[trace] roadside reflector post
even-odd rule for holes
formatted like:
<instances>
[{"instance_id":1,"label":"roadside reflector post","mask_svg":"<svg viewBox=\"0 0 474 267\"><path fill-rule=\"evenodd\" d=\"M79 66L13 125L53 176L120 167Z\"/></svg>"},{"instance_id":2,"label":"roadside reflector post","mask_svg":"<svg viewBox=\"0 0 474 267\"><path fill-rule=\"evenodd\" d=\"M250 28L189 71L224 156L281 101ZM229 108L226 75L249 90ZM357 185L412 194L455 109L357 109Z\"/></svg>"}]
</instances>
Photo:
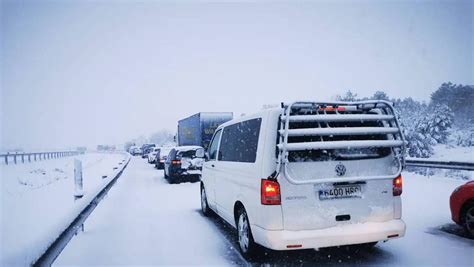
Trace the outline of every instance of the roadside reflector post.
<instances>
[{"instance_id":1,"label":"roadside reflector post","mask_svg":"<svg viewBox=\"0 0 474 267\"><path fill-rule=\"evenodd\" d=\"M74 181L75 185L74 196L74 201L75 201L82 198L84 194L83 187L82 165L82 161L75 159L74 162ZM84 225L82 224L79 229L83 232L84 230Z\"/></svg>"},{"instance_id":2,"label":"roadside reflector post","mask_svg":"<svg viewBox=\"0 0 474 267\"><path fill-rule=\"evenodd\" d=\"M74 181L75 185L74 198L76 200L82 198L84 194L83 189L83 184L82 167L82 163L80 160L76 159L74 161Z\"/></svg>"}]
</instances>

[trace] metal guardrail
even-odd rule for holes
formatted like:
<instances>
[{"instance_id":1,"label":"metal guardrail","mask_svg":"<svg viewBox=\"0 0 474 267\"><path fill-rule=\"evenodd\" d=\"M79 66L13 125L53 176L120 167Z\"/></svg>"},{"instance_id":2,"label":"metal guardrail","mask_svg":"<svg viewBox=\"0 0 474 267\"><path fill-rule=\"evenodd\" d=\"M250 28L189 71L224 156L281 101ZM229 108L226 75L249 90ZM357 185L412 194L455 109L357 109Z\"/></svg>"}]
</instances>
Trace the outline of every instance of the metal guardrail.
<instances>
[{"instance_id":1,"label":"metal guardrail","mask_svg":"<svg viewBox=\"0 0 474 267\"><path fill-rule=\"evenodd\" d=\"M405 162L407 167L418 167L437 168L446 169L461 170L474 171L474 163L465 162L447 161L437 161L426 159L413 159L407 158Z\"/></svg>"},{"instance_id":2,"label":"metal guardrail","mask_svg":"<svg viewBox=\"0 0 474 267\"><path fill-rule=\"evenodd\" d=\"M34 267L51 266L56 259L72 238L81 230L84 223L88 217L98 205L100 201L104 198L120 176L129 164L131 158L129 157L126 162L122 161L123 167L111 180L90 202L78 215L71 223L56 239L36 261L31 265Z\"/></svg>"},{"instance_id":3,"label":"metal guardrail","mask_svg":"<svg viewBox=\"0 0 474 267\"><path fill-rule=\"evenodd\" d=\"M15 152L17 153L12 153L0 154L0 158L3 158L3 161L0 161L6 164L12 163L17 164L21 159L21 163L25 163L26 159L29 162L33 161L50 159L77 155L82 153L78 151L58 151L54 152L36 152L26 153L20 152L22 153Z\"/></svg>"}]
</instances>

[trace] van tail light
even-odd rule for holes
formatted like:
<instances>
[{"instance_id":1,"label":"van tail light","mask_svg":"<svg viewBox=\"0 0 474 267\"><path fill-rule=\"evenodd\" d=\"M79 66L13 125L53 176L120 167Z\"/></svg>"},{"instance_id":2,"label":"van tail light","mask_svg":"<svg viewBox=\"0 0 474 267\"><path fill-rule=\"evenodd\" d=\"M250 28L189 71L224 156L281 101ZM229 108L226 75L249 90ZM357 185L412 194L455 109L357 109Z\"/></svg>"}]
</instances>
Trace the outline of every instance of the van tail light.
<instances>
[{"instance_id":1,"label":"van tail light","mask_svg":"<svg viewBox=\"0 0 474 267\"><path fill-rule=\"evenodd\" d=\"M393 182L393 196L399 196L401 195L403 190L402 189L402 176L400 175L394 179Z\"/></svg>"},{"instance_id":2,"label":"van tail light","mask_svg":"<svg viewBox=\"0 0 474 267\"><path fill-rule=\"evenodd\" d=\"M278 182L273 180L263 179L261 181L261 204L264 205L281 205L281 200L280 187Z\"/></svg>"},{"instance_id":3,"label":"van tail light","mask_svg":"<svg viewBox=\"0 0 474 267\"><path fill-rule=\"evenodd\" d=\"M174 165L182 164L181 163L181 161L179 160L173 160L170 162Z\"/></svg>"}]
</instances>

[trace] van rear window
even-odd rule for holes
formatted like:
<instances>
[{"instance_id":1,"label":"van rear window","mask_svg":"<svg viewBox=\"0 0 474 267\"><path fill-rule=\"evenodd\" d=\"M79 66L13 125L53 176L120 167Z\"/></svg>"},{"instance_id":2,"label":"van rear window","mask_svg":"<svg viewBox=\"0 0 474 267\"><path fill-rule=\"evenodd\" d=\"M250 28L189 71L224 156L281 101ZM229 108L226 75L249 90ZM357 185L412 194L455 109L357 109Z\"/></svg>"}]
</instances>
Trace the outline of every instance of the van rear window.
<instances>
[{"instance_id":1,"label":"van rear window","mask_svg":"<svg viewBox=\"0 0 474 267\"><path fill-rule=\"evenodd\" d=\"M220 145L218 156L218 161L247 162L255 162L258 145L258 141L261 123L261 118L255 119L245 121L228 126L223 129Z\"/></svg>"},{"instance_id":2,"label":"van rear window","mask_svg":"<svg viewBox=\"0 0 474 267\"><path fill-rule=\"evenodd\" d=\"M188 150L186 151L180 151L178 152L178 156L185 158L196 158L196 150Z\"/></svg>"},{"instance_id":3,"label":"van rear window","mask_svg":"<svg viewBox=\"0 0 474 267\"><path fill-rule=\"evenodd\" d=\"M372 148L337 149L316 150L294 151L289 152L288 158L290 162L320 161L341 160L350 160L365 159L378 158L387 156L391 153L391 149L385 147L381 148L377 147ZM387 140L387 134L375 134L373 135L345 135L323 136L305 136L289 137L288 143L315 142L342 141L369 140ZM290 129L315 128L335 128L358 127L383 127L380 121L358 121L354 122L331 122L327 123L307 122L294 122L290 124Z\"/></svg>"}]
</instances>

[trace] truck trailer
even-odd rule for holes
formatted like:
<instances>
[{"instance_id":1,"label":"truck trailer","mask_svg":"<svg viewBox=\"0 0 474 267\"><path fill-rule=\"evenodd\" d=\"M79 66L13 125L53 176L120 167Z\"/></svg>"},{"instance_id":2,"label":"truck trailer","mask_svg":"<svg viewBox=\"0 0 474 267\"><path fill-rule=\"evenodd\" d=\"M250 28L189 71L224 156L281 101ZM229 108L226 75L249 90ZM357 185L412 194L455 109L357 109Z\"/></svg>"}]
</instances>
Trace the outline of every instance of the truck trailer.
<instances>
[{"instance_id":1,"label":"truck trailer","mask_svg":"<svg viewBox=\"0 0 474 267\"><path fill-rule=\"evenodd\" d=\"M207 151L207 148L216 129L220 124L224 123L233 119L233 112L200 112L182 120L178 121L177 140L179 146L187 146L194 145L204 147Z\"/></svg>"}]
</instances>

